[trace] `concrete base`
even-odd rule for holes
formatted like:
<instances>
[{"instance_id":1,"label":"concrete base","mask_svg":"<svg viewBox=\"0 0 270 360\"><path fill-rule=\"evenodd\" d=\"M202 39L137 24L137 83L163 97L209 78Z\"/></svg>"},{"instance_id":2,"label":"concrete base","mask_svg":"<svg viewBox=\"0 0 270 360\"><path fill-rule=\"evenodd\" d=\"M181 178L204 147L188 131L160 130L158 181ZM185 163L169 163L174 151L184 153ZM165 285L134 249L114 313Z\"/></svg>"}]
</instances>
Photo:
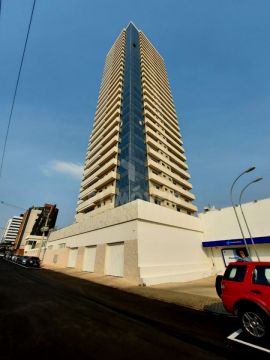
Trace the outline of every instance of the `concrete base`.
<instances>
[{"instance_id":1,"label":"concrete base","mask_svg":"<svg viewBox=\"0 0 270 360\"><path fill-rule=\"evenodd\" d=\"M209 276L212 272L212 265L211 261L201 247L203 236L200 219L183 213L179 213L161 206L140 200L137 200L122 206L92 216L88 214L80 218L80 222L54 232L50 236L48 240L48 247L44 259L44 263L64 266L68 266L70 249L78 248L75 268L81 271L83 267L85 247L96 246L96 253L94 267L94 272L104 275L108 274L108 257L110 253L107 248L114 244L124 244L123 257L115 258L116 264L123 262L123 277L138 284L143 283L147 285L176 281L189 281Z\"/></svg>"}]
</instances>

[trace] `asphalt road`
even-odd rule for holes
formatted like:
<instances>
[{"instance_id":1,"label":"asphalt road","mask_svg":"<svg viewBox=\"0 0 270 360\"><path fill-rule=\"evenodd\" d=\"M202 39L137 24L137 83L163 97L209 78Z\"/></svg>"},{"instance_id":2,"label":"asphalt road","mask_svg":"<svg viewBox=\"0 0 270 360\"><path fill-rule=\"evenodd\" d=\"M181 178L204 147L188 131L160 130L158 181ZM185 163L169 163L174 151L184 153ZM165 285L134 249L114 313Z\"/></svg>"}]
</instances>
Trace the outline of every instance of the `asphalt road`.
<instances>
[{"instance_id":1,"label":"asphalt road","mask_svg":"<svg viewBox=\"0 0 270 360\"><path fill-rule=\"evenodd\" d=\"M153 300L87 281L47 270L27 269L0 259L0 359L22 358L35 359L55 359L59 357L63 359L173 359L233 359L242 355L246 357L246 348L236 346L226 340L227 336L238 328L235 319L219 315L214 315L181 307L175 305ZM248 354L256 356L256 351L248 349Z\"/></svg>"}]
</instances>

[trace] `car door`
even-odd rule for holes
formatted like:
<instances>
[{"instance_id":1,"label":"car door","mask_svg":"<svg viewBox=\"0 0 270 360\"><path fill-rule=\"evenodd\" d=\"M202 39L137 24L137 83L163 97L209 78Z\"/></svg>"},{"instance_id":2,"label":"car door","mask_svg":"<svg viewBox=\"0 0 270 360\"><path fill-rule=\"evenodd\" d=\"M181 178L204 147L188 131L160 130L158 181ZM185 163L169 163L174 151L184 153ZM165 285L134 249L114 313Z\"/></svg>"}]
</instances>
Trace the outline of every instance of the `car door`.
<instances>
[{"instance_id":1,"label":"car door","mask_svg":"<svg viewBox=\"0 0 270 360\"><path fill-rule=\"evenodd\" d=\"M253 298L255 298L258 303L265 309L269 309L270 307L270 265L260 264L259 264L254 267L252 278L252 283L250 288L250 292Z\"/></svg>"},{"instance_id":2,"label":"car door","mask_svg":"<svg viewBox=\"0 0 270 360\"><path fill-rule=\"evenodd\" d=\"M224 306L229 312L233 312L233 308L235 300L244 295L247 291L246 285L244 280L247 272L247 264L230 264L226 269L222 283L222 296L221 296Z\"/></svg>"}]
</instances>

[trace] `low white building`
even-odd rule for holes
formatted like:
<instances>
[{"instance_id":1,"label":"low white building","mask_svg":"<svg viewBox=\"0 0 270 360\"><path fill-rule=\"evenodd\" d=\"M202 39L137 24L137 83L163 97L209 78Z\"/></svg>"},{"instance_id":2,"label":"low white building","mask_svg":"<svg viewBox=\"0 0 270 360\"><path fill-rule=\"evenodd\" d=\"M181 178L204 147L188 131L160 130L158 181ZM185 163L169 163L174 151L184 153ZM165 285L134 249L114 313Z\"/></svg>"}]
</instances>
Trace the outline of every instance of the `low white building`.
<instances>
[{"instance_id":1,"label":"low white building","mask_svg":"<svg viewBox=\"0 0 270 360\"><path fill-rule=\"evenodd\" d=\"M202 222L202 226L204 230L204 240L202 245L209 257L211 258L217 273L223 273L224 269L228 262L236 260L240 249L249 252L250 256L253 261L258 261L258 254L260 261L270 261L270 199L264 199L247 203L242 205L243 212L250 230L251 238L247 228L239 206L235 207L237 212L242 230L244 234L244 240L233 209L234 208L230 207L219 209L211 208L207 211L199 215Z\"/></svg>"},{"instance_id":2,"label":"low white building","mask_svg":"<svg viewBox=\"0 0 270 360\"><path fill-rule=\"evenodd\" d=\"M195 217L168 209L139 199L125 205L93 215L84 217L82 221L51 233L48 239L44 262L48 264L53 264L63 267L75 268L79 271L95 272L103 275L120 276L139 284L143 283L147 285L167 282L188 281L224 272L226 262L236 260L237 251L245 247L232 207L221 209L211 209ZM260 259L270 261L270 224L269 220L270 206L270 199L264 199L242 205ZM257 260L255 251L241 215L237 208L247 242L249 253L253 261ZM29 248L28 254L32 253Z\"/></svg>"}]
</instances>

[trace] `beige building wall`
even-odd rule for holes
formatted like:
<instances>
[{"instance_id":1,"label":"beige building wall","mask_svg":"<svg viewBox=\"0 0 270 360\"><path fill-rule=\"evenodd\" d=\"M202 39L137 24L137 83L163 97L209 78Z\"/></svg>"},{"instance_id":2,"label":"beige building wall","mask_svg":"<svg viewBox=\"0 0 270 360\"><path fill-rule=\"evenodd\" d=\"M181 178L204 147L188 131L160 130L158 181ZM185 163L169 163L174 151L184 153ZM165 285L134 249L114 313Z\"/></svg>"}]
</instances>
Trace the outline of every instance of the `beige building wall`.
<instances>
[{"instance_id":1,"label":"beige building wall","mask_svg":"<svg viewBox=\"0 0 270 360\"><path fill-rule=\"evenodd\" d=\"M39 209L31 209L31 210L23 236L19 247L20 249L24 249L26 242L30 235L36 220L38 217L38 215L43 211Z\"/></svg>"},{"instance_id":2,"label":"beige building wall","mask_svg":"<svg viewBox=\"0 0 270 360\"><path fill-rule=\"evenodd\" d=\"M64 243L67 250L78 248L76 270L82 270L83 253L86 247L96 245L95 272L106 275L105 264L109 244L124 243L124 268L123 277L138 283L153 284L171 281L186 281L207 276L212 273L212 263L201 248L202 232L200 219L141 200L137 200L127 204L99 214L85 216L84 220L65 228L51 233L44 261L49 264L67 263L67 256L59 246ZM54 260L57 255L57 261Z\"/></svg>"}]
</instances>

